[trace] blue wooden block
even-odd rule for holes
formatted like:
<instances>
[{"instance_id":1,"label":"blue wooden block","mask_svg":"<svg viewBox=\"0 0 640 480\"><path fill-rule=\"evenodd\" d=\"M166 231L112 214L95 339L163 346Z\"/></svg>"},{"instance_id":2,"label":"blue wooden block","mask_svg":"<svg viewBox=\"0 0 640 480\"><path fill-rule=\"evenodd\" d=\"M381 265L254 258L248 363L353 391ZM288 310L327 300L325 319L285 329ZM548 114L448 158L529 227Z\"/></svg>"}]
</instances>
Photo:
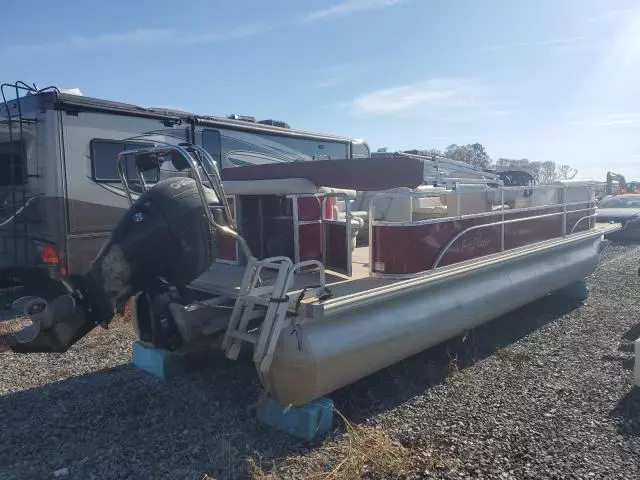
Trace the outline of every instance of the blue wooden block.
<instances>
[{"instance_id":1,"label":"blue wooden block","mask_svg":"<svg viewBox=\"0 0 640 480\"><path fill-rule=\"evenodd\" d=\"M132 362L134 366L151 374L162 379L166 380L184 371L184 362L182 357L166 350L154 348L146 347L137 340L132 344Z\"/></svg>"},{"instance_id":2,"label":"blue wooden block","mask_svg":"<svg viewBox=\"0 0 640 480\"><path fill-rule=\"evenodd\" d=\"M268 398L260 404L257 410L257 415L260 420L269 425L279 430L308 441L312 441L323 436L330 431L333 426L333 404L332 400L326 397L322 397L308 404L287 409L283 407L271 398Z\"/></svg>"}]
</instances>

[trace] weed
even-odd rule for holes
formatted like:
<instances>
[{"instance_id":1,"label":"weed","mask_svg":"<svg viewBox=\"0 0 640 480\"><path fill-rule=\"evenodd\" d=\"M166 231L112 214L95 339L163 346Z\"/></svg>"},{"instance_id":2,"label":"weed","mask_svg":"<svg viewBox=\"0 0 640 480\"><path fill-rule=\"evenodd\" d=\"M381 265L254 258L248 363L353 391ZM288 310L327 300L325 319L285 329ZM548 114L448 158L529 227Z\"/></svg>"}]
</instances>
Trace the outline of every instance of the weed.
<instances>
[{"instance_id":1,"label":"weed","mask_svg":"<svg viewBox=\"0 0 640 480\"><path fill-rule=\"evenodd\" d=\"M328 441L320 448L299 456L285 458L279 465L274 465L270 472L265 472L260 463L250 458L247 462L252 480L275 480L279 478L276 471L296 472L295 478L316 479L327 479L342 480L366 477L371 478L384 478L408 469L412 462L411 451L396 441L384 430L367 426L357 426L350 423L341 413L337 412L345 424L346 432L342 438Z\"/></svg>"}]
</instances>

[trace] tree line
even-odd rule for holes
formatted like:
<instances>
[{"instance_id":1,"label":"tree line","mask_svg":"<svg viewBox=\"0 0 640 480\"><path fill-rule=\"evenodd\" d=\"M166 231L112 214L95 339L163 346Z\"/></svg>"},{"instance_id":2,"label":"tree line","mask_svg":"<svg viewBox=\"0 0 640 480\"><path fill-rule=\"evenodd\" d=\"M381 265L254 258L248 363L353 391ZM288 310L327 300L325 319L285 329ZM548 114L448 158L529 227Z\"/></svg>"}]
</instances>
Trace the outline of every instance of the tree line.
<instances>
[{"instance_id":1,"label":"tree line","mask_svg":"<svg viewBox=\"0 0 640 480\"><path fill-rule=\"evenodd\" d=\"M524 170L530 173L538 183L547 183L559 180L569 180L574 178L577 174L577 169L565 164L557 164L552 161L540 162L542 161L531 161L527 159L517 159L499 158L494 162L487 152L484 146L478 142L473 144L463 145L450 144L443 152L437 149L421 150L407 150L406 153L416 154L429 156L435 155L444 157L469 164L476 167L497 171L516 170Z\"/></svg>"}]
</instances>

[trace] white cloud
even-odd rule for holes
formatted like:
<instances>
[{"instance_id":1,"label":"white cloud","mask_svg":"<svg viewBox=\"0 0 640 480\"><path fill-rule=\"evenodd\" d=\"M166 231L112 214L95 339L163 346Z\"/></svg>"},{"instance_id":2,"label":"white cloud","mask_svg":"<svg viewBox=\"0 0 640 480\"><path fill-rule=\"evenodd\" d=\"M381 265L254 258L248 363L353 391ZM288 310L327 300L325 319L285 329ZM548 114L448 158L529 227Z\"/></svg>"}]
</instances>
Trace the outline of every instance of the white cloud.
<instances>
[{"instance_id":1,"label":"white cloud","mask_svg":"<svg viewBox=\"0 0 640 480\"><path fill-rule=\"evenodd\" d=\"M92 51L100 49L122 47L156 46L162 44L206 44L232 40L264 34L274 29L275 25L264 23L258 23L216 32L197 33L179 32L171 29L153 28L142 28L126 32L108 33L91 36L76 35L61 40L38 44L8 45L0 48L0 54L28 54L58 51L64 52L74 50ZM301 18L285 20L282 25L292 25L343 17L360 12L375 10L380 10L411 0L343 0L342 2L325 9L312 12Z\"/></svg>"},{"instance_id":2,"label":"white cloud","mask_svg":"<svg viewBox=\"0 0 640 480\"><path fill-rule=\"evenodd\" d=\"M609 114L598 117L576 120L569 123L573 126L600 128L623 127L635 127L640 126L640 113L632 112L628 113L621 113Z\"/></svg>"},{"instance_id":3,"label":"white cloud","mask_svg":"<svg viewBox=\"0 0 640 480\"><path fill-rule=\"evenodd\" d=\"M355 113L364 114L383 115L409 113L415 112L425 108L436 107L466 107L477 106L477 89L466 79L434 79L413 84L375 91L358 96L349 105Z\"/></svg>"},{"instance_id":4,"label":"white cloud","mask_svg":"<svg viewBox=\"0 0 640 480\"><path fill-rule=\"evenodd\" d=\"M350 15L360 12L375 10L381 10L409 0L343 0L342 2L325 9L312 12L302 18L302 22L312 22L344 17Z\"/></svg>"},{"instance_id":5,"label":"white cloud","mask_svg":"<svg viewBox=\"0 0 640 480\"><path fill-rule=\"evenodd\" d=\"M526 48L533 47L560 46L573 45L582 42L586 38L579 36L575 37L561 38L537 41L512 43L486 46L481 49L484 51L496 51L508 49Z\"/></svg>"},{"instance_id":6,"label":"white cloud","mask_svg":"<svg viewBox=\"0 0 640 480\"><path fill-rule=\"evenodd\" d=\"M255 24L220 32L197 34L185 34L169 29L139 29L126 32L101 34L96 36L73 36L63 40L40 44L7 46L1 49L0 53L11 54L42 53L42 52L80 50L91 51L106 48L150 46L156 46L162 44L196 44L211 43L262 34L272 28L265 24Z\"/></svg>"},{"instance_id":7,"label":"white cloud","mask_svg":"<svg viewBox=\"0 0 640 480\"><path fill-rule=\"evenodd\" d=\"M99 48L119 46L135 44L138 45L153 44L170 39L173 36L171 30L163 29L140 29L132 31L117 33L111 33L103 34L91 37L76 35L63 40L40 44L6 46L2 51L15 54L44 52L49 51L78 49L91 50Z\"/></svg>"},{"instance_id":8,"label":"white cloud","mask_svg":"<svg viewBox=\"0 0 640 480\"><path fill-rule=\"evenodd\" d=\"M265 23L259 24L249 25L225 31L220 32L176 36L177 43L190 44L196 44L213 43L221 41L231 40L260 35L268 32L274 28L270 25Z\"/></svg>"}]
</instances>

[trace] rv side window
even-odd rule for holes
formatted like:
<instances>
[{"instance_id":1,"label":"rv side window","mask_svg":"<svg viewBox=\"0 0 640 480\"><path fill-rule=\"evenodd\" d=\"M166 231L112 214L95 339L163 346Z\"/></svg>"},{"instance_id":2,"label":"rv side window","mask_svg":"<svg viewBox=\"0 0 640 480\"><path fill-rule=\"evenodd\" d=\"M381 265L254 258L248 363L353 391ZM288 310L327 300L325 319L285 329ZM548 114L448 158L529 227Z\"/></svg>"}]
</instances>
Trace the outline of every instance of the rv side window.
<instances>
[{"instance_id":1,"label":"rv side window","mask_svg":"<svg viewBox=\"0 0 640 480\"><path fill-rule=\"evenodd\" d=\"M117 156L121 151L137 148L150 147L154 144L130 143L120 142L111 140L93 139L90 145L91 157L92 175L93 179L99 182L114 183L120 183L117 167ZM137 173L135 167L134 158L130 156L125 165L128 180L137 181ZM157 171L144 172L145 181L152 183L157 181Z\"/></svg>"},{"instance_id":2,"label":"rv side window","mask_svg":"<svg viewBox=\"0 0 640 480\"><path fill-rule=\"evenodd\" d=\"M205 129L202 133L202 146L212 157L216 162L220 169L221 149L221 144L220 135L219 131L210 129Z\"/></svg>"},{"instance_id":3,"label":"rv side window","mask_svg":"<svg viewBox=\"0 0 640 480\"><path fill-rule=\"evenodd\" d=\"M10 142L0 142L0 186L5 186L18 185L26 183L22 145L20 141L14 141Z\"/></svg>"}]
</instances>

